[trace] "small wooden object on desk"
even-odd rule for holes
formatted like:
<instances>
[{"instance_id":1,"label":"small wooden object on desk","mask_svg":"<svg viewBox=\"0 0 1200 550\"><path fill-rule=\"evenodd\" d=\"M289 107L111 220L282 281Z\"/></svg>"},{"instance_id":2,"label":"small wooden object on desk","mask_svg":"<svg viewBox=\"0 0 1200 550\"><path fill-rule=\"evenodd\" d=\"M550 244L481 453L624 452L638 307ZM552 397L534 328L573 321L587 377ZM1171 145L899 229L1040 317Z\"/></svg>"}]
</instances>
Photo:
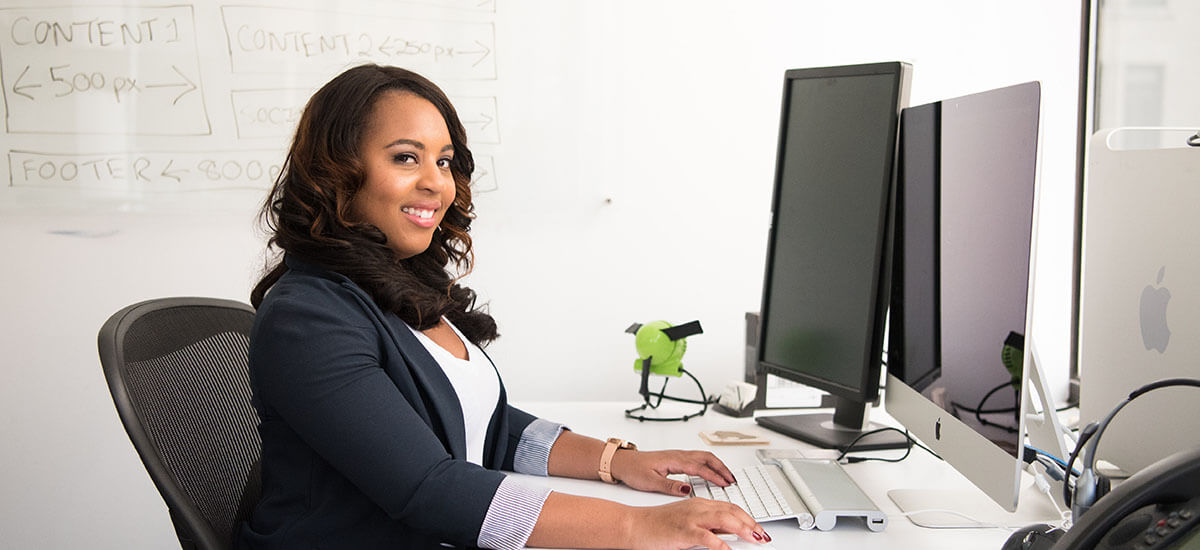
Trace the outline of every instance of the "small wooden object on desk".
<instances>
[{"instance_id":1,"label":"small wooden object on desk","mask_svg":"<svg viewBox=\"0 0 1200 550\"><path fill-rule=\"evenodd\" d=\"M699 436L706 442L711 445L749 445L768 444L769 440L759 436L735 431L721 430L716 431L699 432Z\"/></svg>"}]
</instances>

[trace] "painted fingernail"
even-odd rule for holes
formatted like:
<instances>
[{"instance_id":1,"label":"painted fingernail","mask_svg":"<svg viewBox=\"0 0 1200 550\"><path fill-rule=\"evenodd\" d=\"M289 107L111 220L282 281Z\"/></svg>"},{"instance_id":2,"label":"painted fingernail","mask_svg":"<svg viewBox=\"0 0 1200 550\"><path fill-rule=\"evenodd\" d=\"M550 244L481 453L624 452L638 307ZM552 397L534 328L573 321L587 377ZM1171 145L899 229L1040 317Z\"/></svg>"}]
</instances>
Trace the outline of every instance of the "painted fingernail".
<instances>
[{"instance_id":1,"label":"painted fingernail","mask_svg":"<svg viewBox=\"0 0 1200 550\"><path fill-rule=\"evenodd\" d=\"M763 536L767 542L771 542L773 540L772 539L769 534L767 534L764 530L763 535Z\"/></svg>"},{"instance_id":2,"label":"painted fingernail","mask_svg":"<svg viewBox=\"0 0 1200 550\"><path fill-rule=\"evenodd\" d=\"M685 495L689 494L691 490L690 486L686 485L682 485L680 489L680 492Z\"/></svg>"},{"instance_id":3,"label":"painted fingernail","mask_svg":"<svg viewBox=\"0 0 1200 550\"><path fill-rule=\"evenodd\" d=\"M763 540L762 536L758 533L757 532L753 532L753 537L757 540L761 541Z\"/></svg>"}]
</instances>

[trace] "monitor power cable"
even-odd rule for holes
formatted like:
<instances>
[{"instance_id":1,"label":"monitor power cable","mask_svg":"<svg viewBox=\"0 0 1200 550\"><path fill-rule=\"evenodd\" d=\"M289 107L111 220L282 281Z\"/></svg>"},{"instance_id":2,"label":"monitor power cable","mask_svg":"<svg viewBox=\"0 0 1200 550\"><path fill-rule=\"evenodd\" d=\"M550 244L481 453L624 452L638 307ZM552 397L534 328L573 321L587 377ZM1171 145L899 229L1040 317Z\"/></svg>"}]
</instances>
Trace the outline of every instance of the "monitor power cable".
<instances>
[{"instance_id":1,"label":"monitor power cable","mask_svg":"<svg viewBox=\"0 0 1200 550\"><path fill-rule=\"evenodd\" d=\"M928 447L915 440L907 430L903 430L893 427L884 427L867 431L861 433L851 441L839 455L835 460L840 463L851 464L868 461L890 462L892 463L904 461L909 456L914 445L923 449L939 460L943 460L940 456ZM848 453L853 452L856 444L865 437L887 431L895 431L904 435L908 442L904 454L899 457L893 458L849 456Z\"/></svg>"}]
</instances>

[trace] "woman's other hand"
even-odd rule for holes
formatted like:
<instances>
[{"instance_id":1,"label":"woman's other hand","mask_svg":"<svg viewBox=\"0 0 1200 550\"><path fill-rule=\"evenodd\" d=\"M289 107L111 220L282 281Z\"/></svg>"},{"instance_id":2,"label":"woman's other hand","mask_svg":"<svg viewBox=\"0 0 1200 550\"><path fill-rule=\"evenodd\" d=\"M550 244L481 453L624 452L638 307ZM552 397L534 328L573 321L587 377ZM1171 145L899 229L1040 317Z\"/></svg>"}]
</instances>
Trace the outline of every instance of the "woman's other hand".
<instances>
[{"instance_id":1,"label":"woman's other hand","mask_svg":"<svg viewBox=\"0 0 1200 550\"><path fill-rule=\"evenodd\" d=\"M712 453L705 451L683 451L679 450L649 451L620 450L615 453L612 462L612 474L615 479L635 489L650 492L657 492L678 496L687 496L692 488L688 483L667 478L671 474L684 474L702 477L708 481L723 487L737 482L728 467Z\"/></svg>"},{"instance_id":2,"label":"woman's other hand","mask_svg":"<svg viewBox=\"0 0 1200 550\"><path fill-rule=\"evenodd\" d=\"M736 535L748 542L763 543L770 541L770 537L757 522L742 509L730 503L698 498L691 499L653 507L633 508L629 532L632 537L632 547L636 550L653 550L688 548L702 545L712 550L729 550L729 545L716 534L727 533Z\"/></svg>"},{"instance_id":3,"label":"woman's other hand","mask_svg":"<svg viewBox=\"0 0 1200 550\"><path fill-rule=\"evenodd\" d=\"M691 498L659 506L637 507L594 498L551 492L544 505L536 525L526 544L535 547L620 548L639 550L674 550L704 546L712 550L729 550L729 546L718 534L733 534L750 543L768 543L772 539L744 510L730 503L698 498Z\"/></svg>"}]
</instances>

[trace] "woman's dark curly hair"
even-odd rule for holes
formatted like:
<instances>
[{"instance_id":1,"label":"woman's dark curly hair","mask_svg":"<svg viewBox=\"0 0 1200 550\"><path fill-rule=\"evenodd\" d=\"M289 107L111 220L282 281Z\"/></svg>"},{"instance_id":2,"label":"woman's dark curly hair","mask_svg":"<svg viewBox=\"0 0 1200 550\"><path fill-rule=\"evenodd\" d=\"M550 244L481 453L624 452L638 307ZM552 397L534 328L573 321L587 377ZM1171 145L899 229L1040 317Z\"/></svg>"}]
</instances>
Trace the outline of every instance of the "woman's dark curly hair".
<instances>
[{"instance_id":1,"label":"woman's dark curly hair","mask_svg":"<svg viewBox=\"0 0 1200 550\"><path fill-rule=\"evenodd\" d=\"M318 90L308 102L301 117L283 168L260 213L272 236L267 244L302 260L345 275L370 294L383 310L392 312L418 330L432 328L445 315L474 343L484 345L499 336L493 318L475 305L476 293L460 285L447 268L451 260L460 273L469 273L473 262L469 229L474 213L469 183L475 165L462 124L449 100L436 85L414 72L391 66L363 65L345 71ZM365 181L365 172L359 151L376 102L387 92L412 93L433 103L447 124L454 152L450 165L456 194L428 248L418 255L403 260L388 246L385 234L373 224L350 220L350 203ZM280 257L253 289L250 302L258 308L270 287L289 269Z\"/></svg>"}]
</instances>

